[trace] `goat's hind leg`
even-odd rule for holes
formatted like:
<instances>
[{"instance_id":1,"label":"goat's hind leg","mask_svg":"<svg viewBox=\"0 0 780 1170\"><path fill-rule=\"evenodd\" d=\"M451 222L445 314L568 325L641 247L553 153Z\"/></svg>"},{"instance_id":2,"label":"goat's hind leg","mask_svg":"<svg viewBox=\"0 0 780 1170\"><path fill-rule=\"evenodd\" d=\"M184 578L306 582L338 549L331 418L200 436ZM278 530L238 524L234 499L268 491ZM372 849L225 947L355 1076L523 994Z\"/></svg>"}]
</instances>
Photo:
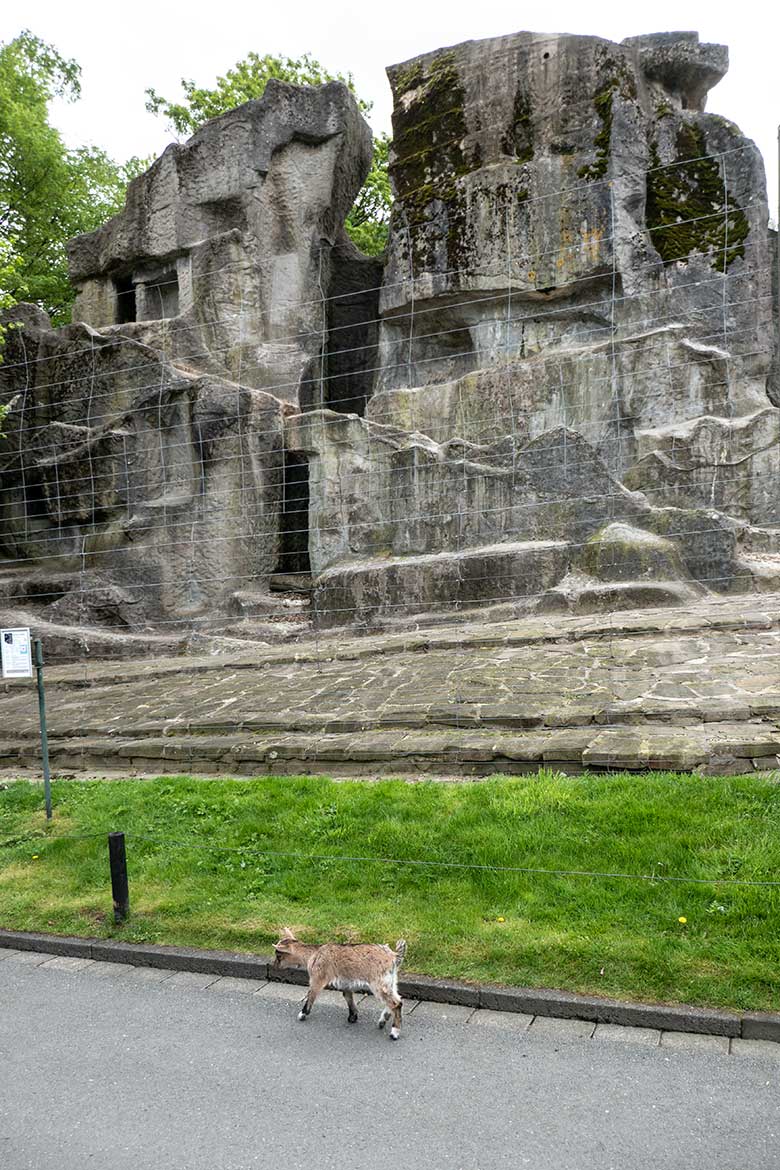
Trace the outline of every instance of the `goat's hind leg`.
<instances>
[{"instance_id":1,"label":"goat's hind leg","mask_svg":"<svg viewBox=\"0 0 780 1170\"><path fill-rule=\"evenodd\" d=\"M344 991L343 995L348 1007L348 1022L351 1023L357 1022L358 1018L357 1008L355 1003L354 996L352 991Z\"/></svg>"},{"instance_id":2,"label":"goat's hind leg","mask_svg":"<svg viewBox=\"0 0 780 1170\"><path fill-rule=\"evenodd\" d=\"M391 1040L398 1040L400 1035L401 1020L402 1014L402 999L399 997L393 1001L392 1009L393 1023L390 1030L390 1036Z\"/></svg>"}]
</instances>

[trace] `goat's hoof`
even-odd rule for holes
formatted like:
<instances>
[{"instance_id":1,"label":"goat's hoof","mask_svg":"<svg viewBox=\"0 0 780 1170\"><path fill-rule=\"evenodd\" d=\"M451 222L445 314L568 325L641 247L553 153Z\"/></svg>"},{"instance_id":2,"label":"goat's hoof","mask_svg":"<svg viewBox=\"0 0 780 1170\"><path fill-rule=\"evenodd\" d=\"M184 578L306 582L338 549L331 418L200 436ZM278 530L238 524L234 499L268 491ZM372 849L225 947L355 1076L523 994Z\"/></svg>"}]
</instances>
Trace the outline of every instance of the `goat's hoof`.
<instances>
[{"instance_id":1,"label":"goat's hoof","mask_svg":"<svg viewBox=\"0 0 780 1170\"><path fill-rule=\"evenodd\" d=\"M299 1021L305 1021L307 1017L306 1013L302 1010L298 1013L298 1017L297 1017Z\"/></svg>"},{"instance_id":2,"label":"goat's hoof","mask_svg":"<svg viewBox=\"0 0 780 1170\"><path fill-rule=\"evenodd\" d=\"M352 1024L357 1022L358 1018L358 1013L348 1014L348 1023Z\"/></svg>"},{"instance_id":3,"label":"goat's hoof","mask_svg":"<svg viewBox=\"0 0 780 1170\"><path fill-rule=\"evenodd\" d=\"M384 1028L386 1023L386 1019L381 1017L377 1024L377 1026L380 1030Z\"/></svg>"},{"instance_id":4,"label":"goat's hoof","mask_svg":"<svg viewBox=\"0 0 780 1170\"><path fill-rule=\"evenodd\" d=\"M393 1027L390 1031L390 1039L394 1041L398 1041L400 1034L397 1028Z\"/></svg>"}]
</instances>

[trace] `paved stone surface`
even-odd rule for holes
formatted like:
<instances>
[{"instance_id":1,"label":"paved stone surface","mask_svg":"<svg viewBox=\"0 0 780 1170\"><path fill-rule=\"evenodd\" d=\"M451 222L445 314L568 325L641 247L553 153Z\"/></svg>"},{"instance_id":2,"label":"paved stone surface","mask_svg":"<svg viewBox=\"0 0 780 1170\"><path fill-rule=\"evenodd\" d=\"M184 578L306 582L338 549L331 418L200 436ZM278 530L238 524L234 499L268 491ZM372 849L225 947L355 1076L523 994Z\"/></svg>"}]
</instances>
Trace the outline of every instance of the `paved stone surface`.
<instances>
[{"instance_id":1,"label":"paved stone surface","mask_svg":"<svg viewBox=\"0 0 780 1170\"><path fill-rule=\"evenodd\" d=\"M470 1018L469 1023L478 1027L495 1028L518 1034L524 1033L530 1025L534 1017L523 1013L493 1011L489 1009L479 1009Z\"/></svg>"},{"instance_id":2,"label":"paved stone surface","mask_svg":"<svg viewBox=\"0 0 780 1170\"><path fill-rule=\"evenodd\" d=\"M268 982L256 993L266 999L279 1000L288 1003L300 1004L306 994L306 988L301 985L293 985L274 982ZM326 1002L326 996L333 993L323 993L322 1001Z\"/></svg>"},{"instance_id":3,"label":"paved stone surface","mask_svg":"<svg viewBox=\"0 0 780 1170\"><path fill-rule=\"evenodd\" d=\"M228 976L218 978L206 988L208 991L219 992L227 992L249 994L253 994L268 984L264 980L246 979Z\"/></svg>"},{"instance_id":4,"label":"paved stone surface","mask_svg":"<svg viewBox=\"0 0 780 1170\"><path fill-rule=\"evenodd\" d=\"M77 971L91 966L91 960L64 956L58 956L47 961L46 966L57 969L67 971Z\"/></svg>"},{"instance_id":5,"label":"paved stone surface","mask_svg":"<svg viewBox=\"0 0 780 1170\"><path fill-rule=\"evenodd\" d=\"M663 1031L660 1043L662 1048L677 1051L701 1051L728 1053L729 1049L729 1038L722 1036L713 1036L694 1033Z\"/></svg>"},{"instance_id":6,"label":"paved stone surface","mask_svg":"<svg viewBox=\"0 0 780 1170\"><path fill-rule=\"evenodd\" d=\"M529 771L544 765L559 767L701 768L712 772L777 768L780 749L780 594L709 599L681 610L660 609L602 617L523 619L432 627L415 633L301 642L293 649L268 647L225 657L53 667L49 673L49 732L54 769L120 768L128 772L183 771L247 774L324 771L339 774L424 772L452 774ZM18 738L0 745L0 762L7 770L19 762L37 765L37 717L21 687L0 695L0 710Z\"/></svg>"},{"instance_id":7,"label":"paved stone surface","mask_svg":"<svg viewBox=\"0 0 780 1170\"><path fill-rule=\"evenodd\" d=\"M290 1169L420 1170L447 1165L468 1170L593 1170L594 1166L650 1170L775 1169L780 1130L780 1066L761 1058L732 1057L720 1051L690 1050L683 1061L664 1049L574 1039L565 1044L533 1027L527 1035L471 1022L463 1026L413 1010L396 1045L378 1033L368 1012L352 1027L336 1000L320 1004L305 1025L298 1024L284 1003L260 992L252 996L182 987L173 995L165 987L125 977L112 981L92 977L88 968L71 971L6 962L0 968L0 1164L12 1170L81 1170L88 1165L124 1170L241 1170L278 1167L281 1150Z\"/></svg>"},{"instance_id":8,"label":"paved stone surface","mask_svg":"<svg viewBox=\"0 0 780 1170\"><path fill-rule=\"evenodd\" d=\"M173 972L169 970L144 966L132 966L127 973L127 977L131 979L146 983L158 983L169 980L172 976Z\"/></svg>"},{"instance_id":9,"label":"paved stone surface","mask_svg":"<svg viewBox=\"0 0 780 1170\"><path fill-rule=\"evenodd\" d=\"M426 1021L434 1019L455 1024L465 1024L472 1018L476 1009L464 1006L432 1002L419 1002L414 1009L414 1014L418 1021L421 1020Z\"/></svg>"},{"instance_id":10,"label":"paved stone surface","mask_svg":"<svg viewBox=\"0 0 780 1170\"><path fill-rule=\"evenodd\" d=\"M96 977L119 978L124 976L137 970L134 966L130 964L110 962L108 961L97 960L91 961L85 970L88 975Z\"/></svg>"},{"instance_id":11,"label":"paved stone surface","mask_svg":"<svg viewBox=\"0 0 780 1170\"><path fill-rule=\"evenodd\" d=\"M205 990L217 980L218 976L186 971L178 971L171 975L169 979L165 981L167 986L196 990Z\"/></svg>"},{"instance_id":12,"label":"paved stone surface","mask_svg":"<svg viewBox=\"0 0 780 1170\"><path fill-rule=\"evenodd\" d=\"M19 951L8 955L9 963L35 966L39 966L55 958L55 956L49 953L37 951Z\"/></svg>"},{"instance_id":13,"label":"paved stone surface","mask_svg":"<svg viewBox=\"0 0 780 1170\"><path fill-rule=\"evenodd\" d=\"M732 1038L730 1047L730 1051L733 1056L765 1060L776 1063L780 1063L780 1045L772 1041L757 1040L751 1039Z\"/></svg>"},{"instance_id":14,"label":"paved stone surface","mask_svg":"<svg viewBox=\"0 0 780 1170\"><path fill-rule=\"evenodd\" d=\"M591 1039L596 1026L591 1022L575 1019L562 1019L538 1016L533 1021L529 1029L529 1036L556 1042Z\"/></svg>"},{"instance_id":15,"label":"paved stone surface","mask_svg":"<svg viewBox=\"0 0 780 1170\"><path fill-rule=\"evenodd\" d=\"M593 1035L593 1040L612 1042L631 1043L654 1047L659 1045L662 1033L657 1029L607 1024L598 1024Z\"/></svg>"}]
</instances>

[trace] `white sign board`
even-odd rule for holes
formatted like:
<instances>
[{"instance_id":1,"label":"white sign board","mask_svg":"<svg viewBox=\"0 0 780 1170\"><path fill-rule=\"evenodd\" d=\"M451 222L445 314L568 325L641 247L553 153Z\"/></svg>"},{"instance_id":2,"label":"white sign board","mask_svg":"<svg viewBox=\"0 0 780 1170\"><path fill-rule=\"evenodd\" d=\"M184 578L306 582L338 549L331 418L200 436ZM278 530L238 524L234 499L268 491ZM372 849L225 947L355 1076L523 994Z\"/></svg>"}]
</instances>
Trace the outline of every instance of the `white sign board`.
<instances>
[{"instance_id":1,"label":"white sign board","mask_svg":"<svg viewBox=\"0 0 780 1170\"><path fill-rule=\"evenodd\" d=\"M14 628L12 629L0 629L0 648L2 655L2 673L4 678L24 678L33 677L30 632L29 628Z\"/></svg>"}]
</instances>

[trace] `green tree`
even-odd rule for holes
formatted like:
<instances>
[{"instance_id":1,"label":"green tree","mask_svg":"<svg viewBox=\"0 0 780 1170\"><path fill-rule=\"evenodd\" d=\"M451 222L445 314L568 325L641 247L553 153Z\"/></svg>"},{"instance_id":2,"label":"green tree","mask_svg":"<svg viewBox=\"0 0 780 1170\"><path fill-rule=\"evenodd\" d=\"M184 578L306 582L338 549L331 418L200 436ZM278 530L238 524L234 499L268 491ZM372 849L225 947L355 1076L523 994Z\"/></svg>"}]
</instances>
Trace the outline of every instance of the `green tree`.
<instances>
[{"instance_id":1,"label":"green tree","mask_svg":"<svg viewBox=\"0 0 780 1170\"><path fill-rule=\"evenodd\" d=\"M74 293L68 279L65 242L81 232L93 230L122 207L127 182L146 165L135 159L120 167L100 148L67 149L58 131L49 123L49 104L55 96L74 101L80 96L80 69L76 61L63 58L56 49L25 30L17 38L0 46L0 234L5 244L0 270L5 296L16 302L24 297L47 310L56 324L67 322Z\"/></svg>"},{"instance_id":2,"label":"green tree","mask_svg":"<svg viewBox=\"0 0 780 1170\"><path fill-rule=\"evenodd\" d=\"M367 255L380 255L384 250L387 243L390 212L392 201L388 169L388 158L391 141L389 135L383 134L374 137L374 150L371 168L346 221L346 229L355 244Z\"/></svg>"},{"instance_id":3,"label":"green tree","mask_svg":"<svg viewBox=\"0 0 780 1170\"><path fill-rule=\"evenodd\" d=\"M354 93L353 75L332 74L308 53L298 58L251 53L217 79L213 88L198 87L193 80L181 79L184 98L178 102L168 100L151 88L147 89L146 110L167 118L170 126L179 136L189 136L208 120L249 100L261 97L269 80L277 79L294 84L316 85L335 80L343 81ZM353 241L367 254L379 255L386 245L391 201L387 164L390 141L388 134L375 137L372 167L347 219L346 228ZM366 116L370 111L371 105L356 96L360 110Z\"/></svg>"},{"instance_id":4,"label":"green tree","mask_svg":"<svg viewBox=\"0 0 780 1170\"><path fill-rule=\"evenodd\" d=\"M16 270L19 263L18 257L14 254L11 242L0 237L0 311L11 307L15 303L12 295L7 290L9 286L17 280ZM7 331L14 326L0 324L0 365L3 360L3 350ZM8 412L8 405L0 402L0 439L4 439L3 422Z\"/></svg>"}]
</instances>

